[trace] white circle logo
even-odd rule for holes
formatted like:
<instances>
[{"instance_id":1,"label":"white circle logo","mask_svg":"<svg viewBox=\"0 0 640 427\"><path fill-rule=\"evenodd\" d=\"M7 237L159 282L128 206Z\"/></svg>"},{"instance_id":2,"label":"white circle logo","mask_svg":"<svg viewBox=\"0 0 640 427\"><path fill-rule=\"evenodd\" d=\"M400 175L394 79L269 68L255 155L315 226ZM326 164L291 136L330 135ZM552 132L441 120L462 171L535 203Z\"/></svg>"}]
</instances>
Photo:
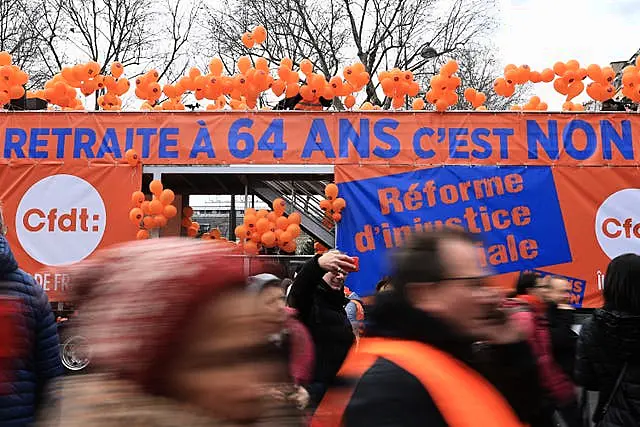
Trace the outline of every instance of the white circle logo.
<instances>
[{"instance_id":1,"label":"white circle logo","mask_svg":"<svg viewBox=\"0 0 640 427\"><path fill-rule=\"evenodd\" d=\"M605 254L611 259L626 253L633 253L640 254L640 189L624 189L609 196L602 204L597 211L595 225L595 231L599 245Z\"/></svg>"},{"instance_id":2,"label":"white circle logo","mask_svg":"<svg viewBox=\"0 0 640 427\"><path fill-rule=\"evenodd\" d=\"M72 175L59 174L42 179L33 185L23 196L18 207L16 217L16 228L17 236L23 248L34 260L49 266L60 266L80 261L90 255L96 248L102 239L106 225L106 210L100 194L89 182Z\"/></svg>"}]
</instances>

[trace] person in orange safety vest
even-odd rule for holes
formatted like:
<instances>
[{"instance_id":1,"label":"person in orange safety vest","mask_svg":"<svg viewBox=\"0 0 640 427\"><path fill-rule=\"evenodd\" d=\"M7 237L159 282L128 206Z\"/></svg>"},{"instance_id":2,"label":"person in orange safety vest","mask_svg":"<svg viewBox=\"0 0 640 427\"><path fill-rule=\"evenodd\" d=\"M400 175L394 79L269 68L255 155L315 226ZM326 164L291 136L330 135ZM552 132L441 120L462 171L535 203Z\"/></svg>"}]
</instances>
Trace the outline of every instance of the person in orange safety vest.
<instances>
[{"instance_id":1,"label":"person in orange safety vest","mask_svg":"<svg viewBox=\"0 0 640 427\"><path fill-rule=\"evenodd\" d=\"M379 293L369 314L367 334L350 352L338 375L336 385L327 392L312 418L311 427L401 426L406 427L443 426L464 427L490 427L542 426L535 417L543 396L538 382L535 362L522 333L512 325L507 315L500 310L501 295L486 285L486 276L480 265L475 238L463 231L446 230L437 232L417 234L397 252L393 262L392 288L387 292Z\"/></svg>"}]
</instances>

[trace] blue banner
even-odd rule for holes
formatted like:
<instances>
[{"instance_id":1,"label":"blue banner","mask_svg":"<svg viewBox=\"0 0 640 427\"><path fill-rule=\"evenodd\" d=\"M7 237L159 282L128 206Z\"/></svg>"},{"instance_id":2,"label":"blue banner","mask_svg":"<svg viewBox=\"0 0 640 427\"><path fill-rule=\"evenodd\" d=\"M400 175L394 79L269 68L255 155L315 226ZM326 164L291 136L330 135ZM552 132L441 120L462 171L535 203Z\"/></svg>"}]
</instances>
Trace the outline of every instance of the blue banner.
<instances>
[{"instance_id":1,"label":"blue banner","mask_svg":"<svg viewBox=\"0 0 640 427\"><path fill-rule=\"evenodd\" d=\"M448 227L459 227L481 236L484 241L478 248L483 266L496 273L508 273L571 262L572 258L551 167L542 166L444 166L347 182L339 184L340 195L347 203L337 234L338 249L360 258L360 271L349 276L346 282L350 288L363 295L371 294L375 289L376 282L392 270L387 260L389 251L400 246L412 233Z\"/></svg>"}]
</instances>

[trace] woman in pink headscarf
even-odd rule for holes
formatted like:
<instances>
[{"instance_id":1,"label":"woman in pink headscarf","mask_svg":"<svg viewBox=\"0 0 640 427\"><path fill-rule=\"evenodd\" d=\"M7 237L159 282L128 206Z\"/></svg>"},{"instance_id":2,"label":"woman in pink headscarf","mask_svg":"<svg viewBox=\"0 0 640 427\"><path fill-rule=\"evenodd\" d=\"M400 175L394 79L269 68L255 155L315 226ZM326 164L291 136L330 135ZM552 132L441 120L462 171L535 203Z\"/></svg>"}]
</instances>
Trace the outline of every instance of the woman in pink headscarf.
<instances>
[{"instance_id":1,"label":"woman in pink headscarf","mask_svg":"<svg viewBox=\"0 0 640 427\"><path fill-rule=\"evenodd\" d=\"M246 292L242 259L227 244L176 239L155 239L150 241L131 243L107 250L73 268L70 272L80 316L79 333L89 340L94 373L63 380L57 391L61 404L42 420L44 426L81 427L146 426L181 427L257 425L262 426L298 426L302 422L293 407L289 408L271 398L267 392L286 369L286 362L278 349L269 342L266 314L255 301L256 296Z\"/></svg>"}]
</instances>

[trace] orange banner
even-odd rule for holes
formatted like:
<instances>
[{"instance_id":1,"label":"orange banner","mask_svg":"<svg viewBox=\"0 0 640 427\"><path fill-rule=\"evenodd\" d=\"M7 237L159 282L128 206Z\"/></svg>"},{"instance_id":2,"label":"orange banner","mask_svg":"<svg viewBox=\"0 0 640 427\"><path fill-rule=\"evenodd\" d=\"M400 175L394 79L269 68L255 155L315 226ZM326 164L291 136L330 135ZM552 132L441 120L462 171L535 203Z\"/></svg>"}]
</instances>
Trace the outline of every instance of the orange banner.
<instances>
[{"instance_id":1,"label":"orange banner","mask_svg":"<svg viewBox=\"0 0 640 427\"><path fill-rule=\"evenodd\" d=\"M167 113L155 112L107 113L64 112L58 113L5 113L0 120L0 163L67 162L73 160L95 163L122 161L126 149L134 148L146 164L290 164L383 164L387 165L498 164L527 165L531 164L635 166L640 158L634 142L640 139L640 116L626 113L582 114L448 112L443 114L430 112L262 112Z\"/></svg>"},{"instance_id":2,"label":"orange banner","mask_svg":"<svg viewBox=\"0 0 640 427\"><path fill-rule=\"evenodd\" d=\"M0 166L0 198L4 206L4 214L8 229L8 240L21 268L33 275L38 283L45 288L51 301L63 301L69 289L69 278L58 271L61 266L81 261L100 248L131 239L137 229L127 220L131 202L131 193L141 187L141 173L129 167L114 167L110 165L97 165L90 167L83 165L12 164L11 166Z\"/></svg>"}]
</instances>

